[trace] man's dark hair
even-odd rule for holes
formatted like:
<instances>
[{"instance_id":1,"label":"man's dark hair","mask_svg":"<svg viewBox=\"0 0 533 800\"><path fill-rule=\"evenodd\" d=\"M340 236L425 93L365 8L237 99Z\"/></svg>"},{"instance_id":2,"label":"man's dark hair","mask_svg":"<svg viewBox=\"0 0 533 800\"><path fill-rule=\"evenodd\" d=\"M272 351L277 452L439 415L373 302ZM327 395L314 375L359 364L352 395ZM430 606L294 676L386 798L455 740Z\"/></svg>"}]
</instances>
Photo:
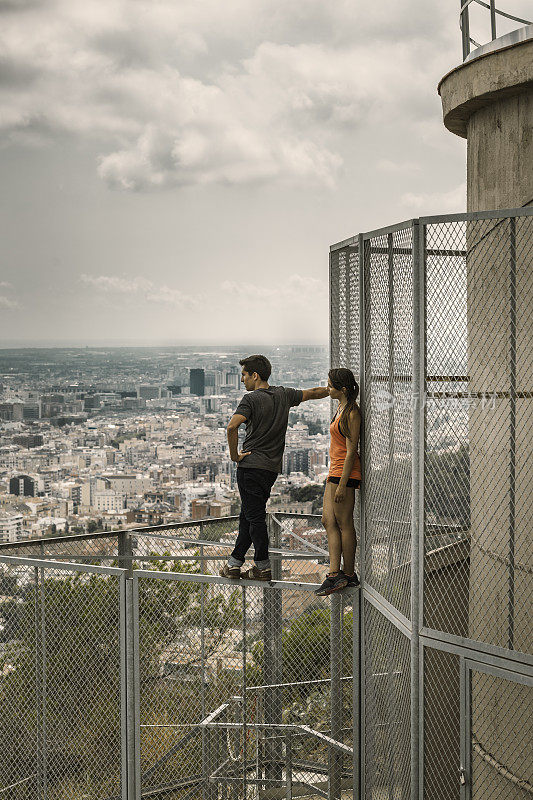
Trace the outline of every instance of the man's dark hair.
<instances>
[{"instance_id":1,"label":"man's dark hair","mask_svg":"<svg viewBox=\"0 0 533 800\"><path fill-rule=\"evenodd\" d=\"M272 370L271 363L264 355L257 354L246 357L238 362L244 369L247 372L251 375L255 372L259 375L262 380L267 381L271 374Z\"/></svg>"}]
</instances>

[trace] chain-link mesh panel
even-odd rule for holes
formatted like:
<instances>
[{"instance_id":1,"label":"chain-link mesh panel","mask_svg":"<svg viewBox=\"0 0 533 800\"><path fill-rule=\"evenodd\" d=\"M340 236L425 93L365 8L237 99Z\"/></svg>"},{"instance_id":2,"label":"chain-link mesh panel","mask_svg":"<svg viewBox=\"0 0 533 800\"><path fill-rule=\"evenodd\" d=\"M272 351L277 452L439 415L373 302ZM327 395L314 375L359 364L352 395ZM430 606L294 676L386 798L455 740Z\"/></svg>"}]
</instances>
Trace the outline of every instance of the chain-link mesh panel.
<instances>
[{"instance_id":1,"label":"chain-link mesh panel","mask_svg":"<svg viewBox=\"0 0 533 800\"><path fill-rule=\"evenodd\" d=\"M142 792L157 791L160 797L255 800L288 796L289 786L297 796L307 787L310 798L325 790L333 800L340 800L342 791L353 791L353 771L352 650L353 612L339 595L331 601L316 598L311 587L288 583L262 586L189 576L184 581L139 574L139 637L141 756Z\"/></svg>"},{"instance_id":2,"label":"chain-link mesh panel","mask_svg":"<svg viewBox=\"0 0 533 800\"><path fill-rule=\"evenodd\" d=\"M40 797L50 800L118 798L121 794L121 664L120 577L116 574L75 571L50 564L45 567L19 566L0 561L0 579L2 584L1 629L2 644L0 698L0 787L11 800L33 800Z\"/></svg>"},{"instance_id":3,"label":"chain-link mesh panel","mask_svg":"<svg viewBox=\"0 0 533 800\"><path fill-rule=\"evenodd\" d=\"M526 217L443 222L426 226L427 315L427 373L425 507L426 520L425 543L425 623L431 627L511 649L531 651L532 634L527 608L531 605L533 567L531 537L533 479L531 429L533 418L533 368L531 358L531 331L533 236L533 219ZM488 620L485 608L494 609Z\"/></svg>"},{"instance_id":4,"label":"chain-link mesh panel","mask_svg":"<svg viewBox=\"0 0 533 800\"><path fill-rule=\"evenodd\" d=\"M0 561L0 791L14 800L30 800L37 797L41 782L43 755L40 694L42 682L39 654L40 628L39 604L37 595L38 575L32 567L9 565Z\"/></svg>"},{"instance_id":5,"label":"chain-link mesh panel","mask_svg":"<svg viewBox=\"0 0 533 800\"><path fill-rule=\"evenodd\" d=\"M330 252L330 363L332 368L345 367L350 368L357 376L359 369L359 305L358 301L359 287L359 269L358 246L348 245Z\"/></svg>"},{"instance_id":6,"label":"chain-link mesh panel","mask_svg":"<svg viewBox=\"0 0 533 800\"><path fill-rule=\"evenodd\" d=\"M411 484L412 447L413 299L413 272L412 231L411 227L365 240L363 261L365 273L365 364L364 433L366 549L365 558L365 580L382 594L406 616L410 616Z\"/></svg>"},{"instance_id":7,"label":"chain-link mesh panel","mask_svg":"<svg viewBox=\"0 0 533 800\"><path fill-rule=\"evenodd\" d=\"M531 712L533 701L533 678L527 686L498 675L493 675L473 669L471 673L471 708L470 753L470 768L471 796L473 800L487 800L492 797L501 800L527 800L533 795L533 752L531 746L533 738L533 716Z\"/></svg>"},{"instance_id":8,"label":"chain-link mesh panel","mask_svg":"<svg viewBox=\"0 0 533 800\"><path fill-rule=\"evenodd\" d=\"M460 800L461 788L459 768L461 763L460 750L460 667L458 655L424 647L424 800Z\"/></svg>"},{"instance_id":9,"label":"chain-link mesh panel","mask_svg":"<svg viewBox=\"0 0 533 800\"><path fill-rule=\"evenodd\" d=\"M393 800L410 800L410 641L371 604L365 600L364 610L364 753L365 799L374 800L379 796Z\"/></svg>"},{"instance_id":10,"label":"chain-link mesh panel","mask_svg":"<svg viewBox=\"0 0 533 800\"><path fill-rule=\"evenodd\" d=\"M180 569L172 562L176 560L189 565L188 570L217 576L219 569L234 548L238 527L238 520L232 517L209 520L160 532L143 533L132 531L132 547L134 563L142 569Z\"/></svg>"},{"instance_id":11,"label":"chain-link mesh panel","mask_svg":"<svg viewBox=\"0 0 533 800\"><path fill-rule=\"evenodd\" d=\"M24 541L0 545L0 555L19 555L26 558L52 558L56 560L77 558L81 561L99 563L116 560L119 552L118 542L120 534L116 533L96 533L77 536L65 536Z\"/></svg>"}]
</instances>

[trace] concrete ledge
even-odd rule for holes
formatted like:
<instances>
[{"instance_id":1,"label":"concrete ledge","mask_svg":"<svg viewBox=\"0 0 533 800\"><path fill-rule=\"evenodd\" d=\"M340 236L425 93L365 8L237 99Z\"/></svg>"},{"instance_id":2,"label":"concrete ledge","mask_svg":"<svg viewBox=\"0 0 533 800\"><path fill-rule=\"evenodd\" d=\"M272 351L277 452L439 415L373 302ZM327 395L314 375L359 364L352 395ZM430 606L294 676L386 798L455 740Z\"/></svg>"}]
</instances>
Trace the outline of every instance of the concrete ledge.
<instances>
[{"instance_id":1,"label":"concrete ledge","mask_svg":"<svg viewBox=\"0 0 533 800\"><path fill-rule=\"evenodd\" d=\"M439 83L438 91L442 101L444 123L447 129L463 138L467 138L468 119L479 109L488 106L504 98L533 92L533 39L527 39L480 56L472 61L468 61L448 73Z\"/></svg>"}]
</instances>

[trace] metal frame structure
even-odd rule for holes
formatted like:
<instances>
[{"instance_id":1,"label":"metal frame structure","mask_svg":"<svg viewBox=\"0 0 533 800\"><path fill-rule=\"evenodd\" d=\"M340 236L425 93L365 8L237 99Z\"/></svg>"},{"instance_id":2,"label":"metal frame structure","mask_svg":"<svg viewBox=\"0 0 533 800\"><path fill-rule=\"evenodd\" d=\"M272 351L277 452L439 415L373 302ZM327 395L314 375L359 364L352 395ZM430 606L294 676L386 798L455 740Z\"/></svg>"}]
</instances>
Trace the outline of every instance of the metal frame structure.
<instances>
[{"instance_id":1,"label":"metal frame structure","mask_svg":"<svg viewBox=\"0 0 533 800\"><path fill-rule=\"evenodd\" d=\"M358 683L345 670L343 619L349 606L354 652L358 652L358 590L350 590L321 607L328 618L328 676L323 678L285 683L281 672L282 638L292 619L303 618L318 585L282 580L282 568L296 560L304 563L323 562L328 551L286 526L294 518L300 527L305 519L313 532L315 516L275 514L269 515L274 580L267 585L252 581L233 581L206 573L225 559L233 543L206 539L203 535L216 529L222 535L235 532L236 517L89 535L32 540L0 545L0 581L19 581L18 569L36 573L41 593L53 594L53 578L95 576L119 578L120 634L120 688L121 795L105 800L139 800L143 797L166 797L172 788L183 798L217 800L223 790L232 798L266 796L281 789L285 798L302 796L302 786L307 785L309 796L339 800L346 795L346 782L353 786L352 770L358 765L358 753L351 741L357 742L358 716L353 715L349 733L342 722L348 687L353 687L353 697L358 703ZM187 615L187 593L192 590L197 598L200 617L187 623L190 631L199 623L200 639L191 654L201 666L201 676L207 675L207 635L212 615L213 593L240 593L243 644L249 635L257 636L257 613L261 613L265 657L262 684L249 686L246 678L250 644L243 647L239 696L229 694L220 707L214 709L205 679L201 681L199 717L193 722L188 718L161 719L156 700L150 700L147 712L144 694L148 685L142 678L146 648L142 640L151 624L159 625L159 614L152 620L151 598L173 586L185 586L185 606L175 612ZM57 766L53 778L47 781L46 684L51 692L58 689L58 676L46 662L46 631L54 622L53 612L43 608L42 632L36 647L44 660L42 670L32 679L45 688L38 733L39 745L35 763L43 765L37 785L10 800L53 800L57 795ZM328 722L321 714L319 725L283 720L287 711L283 697L319 689L329 702ZM202 766L167 785L155 774L197 741L201 738ZM182 732L174 745L153 758L150 749L143 756L143 730L160 731L174 728ZM235 736L244 743L240 766L233 761L228 766L222 732L230 740ZM35 778L21 773L15 784L2 784L0 767L0 792L23 791ZM248 740L252 749L262 743L262 769L248 761L246 754ZM283 528L302 545L298 551L282 547ZM302 746L307 741L311 752L321 750L324 756L315 763L312 758L302 759ZM189 565L193 572L161 571L176 569L180 564ZM257 702L263 717L253 716L252 708ZM23 597L22 583L13 598ZM147 563L159 569L138 569ZM5 613L0 603L0 624ZM120 566L101 566L102 561ZM284 610L285 598L292 609ZM102 800L101 789L95 796Z\"/></svg>"},{"instance_id":2,"label":"metal frame structure","mask_svg":"<svg viewBox=\"0 0 533 800\"><path fill-rule=\"evenodd\" d=\"M472 670L486 672L503 669L510 679L533 688L533 654L513 648L512 637L508 648L427 625L425 614L426 553L425 542L430 530L425 514L427 435L426 409L428 397L459 398L469 395L447 386L468 381L467 376L428 375L427 332L428 299L427 258L461 259L464 265L468 258L468 246L428 245L428 233L461 222L468 233L478 225L509 225L510 300L511 382L511 399L516 396L516 224L533 216L532 207L499 211L433 216L410 220L344 240L330 247L331 365L349 367L360 376L360 403L363 420L361 435L361 454L365 479L361 488L360 527L360 560L361 582L359 667L360 671L360 798L372 797L365 767L376 755L368 750L375 732L368 733L369 686L365 673L369 666L367 648L372 649L375 625L366 631L370 617L364 610L370 606L410 643L411 677L409 697L410 715L410 766L409 795L412 800L426 799L425 776L425 752L426 684L429 679L426 658L436 652L456 656L461 677L461 764L456 764L456 797L465 800L471 796L471 769L468 762L469 676ZM373 396L370 384L386 386L394 395L394 382L403 379L412 387L411 516L410 568L410 603L408 613L387 597L387 585L383 590L375 587L374 575L368 573L369 557L373 544L369 531L375 509L368 495L372 490L372 431L375 408L368 404ZM407 258L409 263L411 316L409 331L413 344L410 375L395 376L393 351L403 333L395 331L396 319L394 273L396 262ZM369 336L375 335L376 323L389 331L379 339L385 368L374 372L370 358ZM510 515L514 514L515 473L514 458L515 424L511 415L510 442ZM394 461L395 406L389 412L389 457ZM510 535L510 598L514 596L514 537L511 530ZM342 333L338 328L344 319L353 330L358 329L358 344L354 347L349 331ZM354 315L354 298L344 286L358 280L358 308ZM384 299L378 315L371 303L380 290ZM397 784L392 777L387 788L396 797ZM431 391L439 380L448 391ZM533 260L533 233L530 229L529 244ZM378 286L380 269L384 284ZM405 797L405 783L399 796Z\"/></svg>"},{"instance_id":3,"label":"metal frame structure","mask_svg":"<svg viewBox=\"0 0 533 800\"><path fill-rule=\"evenodd\" d=\"M466 60L471 51L471 43L478 49L483 46L470 36L470 5L474 3L488 10L490 14L491 40L493 41L498 38L497 29L497 20L498 16L507 19L525 26L533 24L532 22L516 16L500 9L496 5L496 0L489 0L486 2L483 0L460 0L460 18L459 22L462 36L462 42L463 60Z\"/></svg>"}]
</instances>

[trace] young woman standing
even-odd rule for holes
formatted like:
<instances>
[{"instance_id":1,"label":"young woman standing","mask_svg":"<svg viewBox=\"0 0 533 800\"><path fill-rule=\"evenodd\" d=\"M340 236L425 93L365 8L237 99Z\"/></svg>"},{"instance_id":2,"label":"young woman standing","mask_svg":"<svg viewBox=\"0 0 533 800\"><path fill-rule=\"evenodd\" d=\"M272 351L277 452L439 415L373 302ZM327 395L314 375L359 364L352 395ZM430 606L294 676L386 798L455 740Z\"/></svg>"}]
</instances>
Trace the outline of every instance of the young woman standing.
<instances>
[{"instance_id":1,"label":"young woman standing","mask_svg":"<svg viewBox=\"0 0 533 800\"><path fill-rule=\"evenodd\" d=\"M336 412L330 426L330 466L324 494L322 522L327 531L330 562L330 570L321 586L314 592L321 597L349 586L357 586L359 582L354 570L356 538L353 516L355 500L355 491L360 485L362 476L358 449L361 419L357 398L359 393L359 387L351 370L340 368L330 370L328 374L328 388L330 396L339 402ZM343 559L343 570L341 570L341 555Z\"/></svg>"}]
</instances>

